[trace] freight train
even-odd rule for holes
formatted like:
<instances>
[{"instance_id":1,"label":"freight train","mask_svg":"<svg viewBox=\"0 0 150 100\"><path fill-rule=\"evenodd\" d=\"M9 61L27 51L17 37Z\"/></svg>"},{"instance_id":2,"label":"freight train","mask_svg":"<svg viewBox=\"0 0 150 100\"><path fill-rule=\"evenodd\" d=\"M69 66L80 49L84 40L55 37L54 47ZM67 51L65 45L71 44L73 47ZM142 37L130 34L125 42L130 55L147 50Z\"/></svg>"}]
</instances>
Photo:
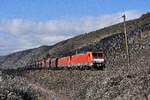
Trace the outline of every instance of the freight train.
<instances>
[{"instance_id":1,"label":"freight train","mask_svg":"<svg viewBox=\"0 0 150 100\"><path fill-rule=\"evenodd\" d=\"M85 52L87 53L78 54L70 56L68 56L57 58L51 58L49 56L46 60L45 58L41 60L36 61L33 63L26 66L25 65L25 69L94 69L92 68L97 69L103 69L105 66L106 60L106 56L104 52Z\"/></svg>"}]
</instances>

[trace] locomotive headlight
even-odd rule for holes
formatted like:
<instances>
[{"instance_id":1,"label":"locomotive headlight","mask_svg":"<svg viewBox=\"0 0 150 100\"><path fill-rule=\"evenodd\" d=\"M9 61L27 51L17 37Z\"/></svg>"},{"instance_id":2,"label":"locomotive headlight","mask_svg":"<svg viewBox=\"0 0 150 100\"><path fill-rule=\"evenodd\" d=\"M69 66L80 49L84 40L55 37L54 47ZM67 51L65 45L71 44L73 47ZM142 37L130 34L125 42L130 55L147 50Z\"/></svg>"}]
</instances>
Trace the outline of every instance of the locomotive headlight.
<instances>
[{"instance_id":1,"label":"locomotive headlight","mask_svg":"<svg viewBox=\"0 0 150 100\"><path fill-rule=\"evenodd\" d=\"M94 59L94 62L99 63L105 62L104 61L104 59Z\"/></svg>"}]
</instances>

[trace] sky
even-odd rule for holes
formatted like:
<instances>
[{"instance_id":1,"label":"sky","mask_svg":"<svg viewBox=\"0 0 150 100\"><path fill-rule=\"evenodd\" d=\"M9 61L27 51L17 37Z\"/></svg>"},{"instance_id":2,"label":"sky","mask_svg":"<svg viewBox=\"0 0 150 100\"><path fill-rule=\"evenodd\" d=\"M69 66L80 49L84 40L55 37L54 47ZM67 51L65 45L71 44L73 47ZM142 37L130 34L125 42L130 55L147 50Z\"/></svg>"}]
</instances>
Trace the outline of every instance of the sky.
<instances>
[{"instance_id":1,"label":"sky","mask_svg":"<svg viewBox=\"0 0 150 100\"><path fill-rule=\"evenodd\" d=\"M102 28L111 25L121 22L124 20L120 17L125 13L127 16L127 20L135 19L139 17L143 14L150 11L150 0L0 0L0 55L6 55L10 53L31 48L37 47L43 45L52 45L58 42L72 37Z\"/></svg>"}]
</instances>

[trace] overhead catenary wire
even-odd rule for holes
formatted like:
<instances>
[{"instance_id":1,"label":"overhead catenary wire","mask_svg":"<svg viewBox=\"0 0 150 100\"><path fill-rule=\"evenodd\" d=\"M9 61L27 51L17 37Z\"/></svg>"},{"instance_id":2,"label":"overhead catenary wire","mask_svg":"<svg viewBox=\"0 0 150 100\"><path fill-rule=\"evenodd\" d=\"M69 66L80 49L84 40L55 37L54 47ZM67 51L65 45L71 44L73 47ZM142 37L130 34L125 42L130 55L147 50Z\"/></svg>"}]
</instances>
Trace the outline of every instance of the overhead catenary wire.
<instances>
[{"instance_id":1,"label":"overhead catenary wire","mask_svg":"<svg viewBox=\"0 0 150 100\"><path fill-rule=\"evenodd\" d=\"M107 24L110 26L121 22L122 16L115 18L115 19Z\"/></svg>"}]
</instances>

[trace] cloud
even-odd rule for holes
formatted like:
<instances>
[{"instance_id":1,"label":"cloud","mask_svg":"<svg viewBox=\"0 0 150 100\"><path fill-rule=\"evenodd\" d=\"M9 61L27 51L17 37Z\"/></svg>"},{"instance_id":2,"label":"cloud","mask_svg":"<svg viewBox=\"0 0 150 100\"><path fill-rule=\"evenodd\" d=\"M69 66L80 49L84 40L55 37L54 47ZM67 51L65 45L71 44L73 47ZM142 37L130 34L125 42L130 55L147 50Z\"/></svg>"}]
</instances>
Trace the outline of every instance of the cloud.
<instances>
[{"instance_id":1,"label":"cloud","mask_svg":"<svg viewBox=\"0 0 150 100\"><path fill-rule=\"evenodd\" d=\"M124 14L122 13L115 13L115 14L96 16L87 16L80 18L72 18L57 20L50 20L46 22L38 22L27 20L22 19L18 19L0 20L0 55L4 55L15 51L36 47L42 45L51 45L56 43L62 40L67 39L80 34L85 33L92 31L111 25L121 22L123 19L120 17ZM129 21L129 19L133 19L139 17L142 13L139 11L127 11L125 12Z\"/></svg>"}]
</instances>

